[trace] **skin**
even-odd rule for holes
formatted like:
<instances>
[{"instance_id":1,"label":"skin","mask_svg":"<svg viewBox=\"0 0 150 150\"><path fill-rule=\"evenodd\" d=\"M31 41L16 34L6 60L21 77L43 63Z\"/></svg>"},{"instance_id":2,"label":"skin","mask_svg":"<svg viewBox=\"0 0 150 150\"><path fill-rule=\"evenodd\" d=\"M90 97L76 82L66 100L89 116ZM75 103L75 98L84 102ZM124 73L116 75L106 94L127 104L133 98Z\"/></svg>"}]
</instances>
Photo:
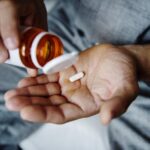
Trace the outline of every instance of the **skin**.
<instances>
[{"instance_id":1,"label":"skin","mask_svg":"<svg viewBox=\"0 0 150 150\"><path fill-rule=\"evenodd\" d=\"M20 37L21 33L20 28L22 26L28 27L26 26L32 26L39 27L43 29L47 30L47 16L45 6L43 2L43 0L0 0L0 46L0 63L1 63L5 62L8 58L9 57L8 52L8 50L10 50L18 48L20 44ZM29 74L29 75L33 76L37 75L37 70L33 70L29 69L27 70Z\"/></svg>"},{"instance_id":2,"label":"skin","mask_svg":"<svg viewBox=\"0 0 150 150\"><path fill-rule=\"evenodd\" d=\"M10 91L5 94L6 104L7 108L13 111L18 111L21 113L21 117L26 120L36 122L45 122L61 124L70 121L82 118L87 117L100 113L102 123L107 124L114 118L119 116L126 111L131 102L134 100L138 93L138 89L137 62L133 54L129 52L126 48L122 47L123 48L111 45L106 44L102 45L99 45L86 50L80 54L78 62L73 66L57 74L49 75L42 75L35 77L24 79L18 83L18 88ZM72 83L69 81L69 77L82 70L85 74L84 78L78 81Z\"/></svg>"},{"instance_id":3,"label":"skin","mask_svg":"<svg viewBox=\"0 0 150 150\"><path fill-rule=\"evenodd\" d=\"M5 94L6 106L9 110L20 112L22 118L29 121L47 123L54 123L61 124L70 121L94 115L99 113L103 124L108 124L114 118L119 116L126 111L128 107L136 97L139 91L138 82L140 80L149 81L150 77L150 56L150 45L139 45L119 46L115 46L108 44L103 45L99 45L86 50L80 54L78 62L73 66L62 72L51 75L42 75L34 77L28 77L19 82L17 89L10 90ZM3 62L8 57L7 50L16 48L19 44L19 37L20 33L18 29L20 25L31 25L46 28L45 8L42 0L26 0L24 4L22 0L0 0L0 31L1 35L0 50L0 61ZM69 77L80 71L85 72L85 77L82 79L73 83L69 81ZM39 22L37 18L45 18ZM30 74L36 75L35 70ZM2 16L6 16L5 20ZM38 13L35 11L38 10Z\"/></svg>"}]
</instances>

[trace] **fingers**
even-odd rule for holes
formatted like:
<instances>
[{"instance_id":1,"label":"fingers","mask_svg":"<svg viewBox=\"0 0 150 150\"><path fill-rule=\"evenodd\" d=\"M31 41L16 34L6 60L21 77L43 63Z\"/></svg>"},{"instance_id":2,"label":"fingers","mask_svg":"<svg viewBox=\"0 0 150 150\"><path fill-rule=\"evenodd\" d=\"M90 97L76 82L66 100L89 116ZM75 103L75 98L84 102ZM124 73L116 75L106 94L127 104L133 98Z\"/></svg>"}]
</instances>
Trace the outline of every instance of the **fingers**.
<instances>
[{"instance_id":1,"label":"fingers","mask_svg":"<svg viewBox=\"0 0 150 150\"><path fill-rule=\"evenodd\" d=\"M19 46L19 35L18 24L17 9L13 3L13 2L8 0L6 1L0 1L0 11L1 9L0 18L0 34L1 38L0 43L0 63L1 63L5 62L8 58L8 53L7 49L9 50L18 48Z\"/></svg>"},{"instance_id":2,"label":"fingers","mask_svg":"<svg viewBox=\"0 0 150 150\"><path fill-rule=\"evenodd\" d=\"M18 87L20 88L25 87L36 85L42 84L46 84L50 82L50 83L53 82L58 82L59 78L59 74L57 73L58 74L46 75L42 75L35 77L29 77L22 80L18 83Z\"/></svg>"},{"instance_id":3,"label":"fingers","mask_svg":"<svg viewBox=\"0 0 150 150\"><path fill-rule=\"evenodd\" d=\"M31 105L32 106L37 105L44 106L48 106L52 105L55 106L63 104L67 102L66 98L62 96L58 95L52 95L54 96L44 97L37 97L33 96L35 97L19 96L15 96L11 98L7 98L6 96L6 106L9 110L14 111L19 111L23 109L23 108Z\"/></svg>"},{"instance_id":4,"label":"fingers","mask_svg":"<svg viewBox=\"0 0 150 150\"><path fill-rule=\"evenodd\" d=\"M78 119L85 117L88 117L84 111L81 108L74 104L70 103L64 103L64 104L57 106L44 106L46 107L39 106L35 106L31 105L27 107L24 107L21 111L21 117L25 120L33 122L48 123L52 123L61 124ZM94 112L93 114L95 114Z\"/></svg>"},{"instance_id":5,"label":"fingers","mask_svg":"<svg viewBox=\"0 0 150 150\"><path fill-rule=\"evenodd\" d=\"M54 95L58 95L62 92L61 91L59 84L55 83L49 83L45 85L40 85L27 87L25 88L21 88L14 90L8 91L5 95L5 99L9 99L15 96L47 96Z\"/></svg>"},{"instance_id":6,"label":"fingers","mask_svg":"<svg viewBox=\"0 0 150 150\"><path fill-rule=\"evenodd\" d=\"M49 98L49 99L52 105L60 105L68 102L67 101L67 100L64 96L60 95L54 95Z\"/></svg>"},{"instance_id":7,"label":"fingers","mask_svg":"<svg viewBox=\"0 0 150 150\"><path fill-rule=\"evenodd\" d=\"M60 124L63 123L76 119L82 118L84 113L83 112L81 108L77 106L76 105L67 103L67 100L63 97L59 95L54 95L49 98L37 97L26 97L22 96L14 97L11 99L6 99L6 106L9 110L16 111L20 111L21 113L21 117L25 120L27 120L33 122L48 122ZM55 105L57 106L54 106Z\"/></svg>"},{"instance_id":8,"label":"fingers","mask_svg":"<svg viewBox=\"0 0 150 150\"><path fill-rule=\"evenodd\" d=\"M15 49L19 47L19 28L18 30L19 23L17 13L17 9L15 5L12 1L8 0L6 1L0 1L0 7L1 11L0 16L0 33L5 46L6 46L7 49L12 50L10 49Z\"/></svg>"},{"instance_id":9,"label":"fingers","mask_svg":"<svg viewBox=\"0 0 150 150\"><path fill-rule=\"evenodd\" d=\"M46 106L48 107L36 106L28 106L21 110L21 117L25 120L33 122L49 122L50 119L51 121L51 123L63 123L65 119L64 118L60 108L59 107L49 106L50 107Z\"/></svg>"},{"instance_id":10,"label":"fingers","mask_svg":"<svg viewBox=\"0 0 150 150\"><path fill-rule=\"evenodd\" d=\"M86 88L82 88L73 94L72 94L69 100L59 94L50 96L50 98L33 96L35 93L32 92L32 97L30 97L28 93L25 92L25 90L11 91L6 95L5 96L6 102L6 106L11 110L16 111L20 111L23 119L34 122L45 122L61 124L70 121L85 117L87 117L98 113L99 112L99 108L100 106L96 104L91 95ZM19 94L23 94L25 96L19 96ZM41 96L44 93L40 93ZM38 89L34 89L37 91ZM39 95L39 91L38 91L38 95ZM17 95L16 93L12 92L17 92ZM50 100L49 102L46 100Z\"/></svg>"},{"instance_id":11,"label":"fingers","mask_svg":"<svg viewBox=\"0 0 150 150\"><path fill-rule=\"evenodd\" d=\"M93 115L99 112L99 107L93 100L90 94L91 93L86 92L84 87L83 89L81 89L70 97L69 102L58 106L59 107L46 106L48 107L35 106L25 107L25 108L21 110L21 114L22 118L29 121L38 122L45 122L61 124L64 123L74 120Z\"/></svg>"},{"instance_id":12,"label":"fingers","mask_svg":"<svg viewBox=\"0 0 150 150\"><path fill-rule=\"evenodd\" d=\"M25 107L25 108L21 110L21 117L25 120L31 121L34 122L38 122L55 123L60 124L73 120L81 118L83 114L83 111L77 106L73 104L65 103L67 104L63 104L57 107L51 106L41 107L43 106L33 106Z\"/></svg>"}]
</instances>

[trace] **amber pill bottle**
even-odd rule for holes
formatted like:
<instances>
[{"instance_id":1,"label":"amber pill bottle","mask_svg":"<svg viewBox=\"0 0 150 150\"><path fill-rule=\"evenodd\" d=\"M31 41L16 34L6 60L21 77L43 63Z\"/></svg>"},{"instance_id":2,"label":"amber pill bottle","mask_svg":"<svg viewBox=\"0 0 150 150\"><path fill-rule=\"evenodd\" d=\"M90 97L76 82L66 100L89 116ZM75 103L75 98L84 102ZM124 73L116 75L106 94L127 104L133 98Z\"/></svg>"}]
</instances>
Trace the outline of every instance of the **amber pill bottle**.
<instances>
[{"instance_id":1,"label":"amber pill bottle","mask_svg":"<svg viewBox=\"0 0 150 150\"><path fill-rule=\"evenodd\" d=\"M22 34L21 39L20 46L17 50L11 51L10 52L10 60L8 60L8 63L11 64L18 65L18 66L22 63L25 67L34 69L38 69L41 68L50 61L55 58L63 54L63 46L61 41L57 36L44 31L44 30L38 28L32 27L33 28L28 28L23 31Z\"/></svg>"}]
</instances>

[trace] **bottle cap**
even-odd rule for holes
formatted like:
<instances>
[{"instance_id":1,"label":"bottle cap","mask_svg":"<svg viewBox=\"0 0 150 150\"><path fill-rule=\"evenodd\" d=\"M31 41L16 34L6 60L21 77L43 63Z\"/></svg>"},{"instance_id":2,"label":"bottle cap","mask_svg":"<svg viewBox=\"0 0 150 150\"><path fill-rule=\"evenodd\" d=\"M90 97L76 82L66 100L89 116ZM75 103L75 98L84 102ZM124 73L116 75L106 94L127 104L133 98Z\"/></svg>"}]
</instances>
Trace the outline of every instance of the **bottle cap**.
<instances>
[{"instance_id":1,"label":"bottle cap","mask_svg":"<svg viewBox=\"0 0 150 150\"><path fill-rule=\"evenodd\" d=\"M71 53L62 55L58 57L57 57L46 64L43 68L43 72L46 74L50 74L62 71L62 70L66 69L71 66L77 61L78 57L78 52L73 52Z\"/></svg>"}]
</instances>

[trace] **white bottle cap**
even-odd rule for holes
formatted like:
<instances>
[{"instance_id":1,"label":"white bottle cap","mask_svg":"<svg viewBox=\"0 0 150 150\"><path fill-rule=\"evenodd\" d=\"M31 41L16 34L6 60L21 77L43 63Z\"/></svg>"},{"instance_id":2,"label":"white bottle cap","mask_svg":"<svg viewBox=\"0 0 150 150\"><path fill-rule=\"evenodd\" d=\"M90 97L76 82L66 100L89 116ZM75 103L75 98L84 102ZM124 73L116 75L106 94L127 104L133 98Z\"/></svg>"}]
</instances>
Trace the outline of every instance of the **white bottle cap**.
<instances>
[{"instance_id":1,"label":"white bottle cap","mask_svg":"<svg viewBox=\"0 0 150 150\"><path fill-rule=\"evenodd\" d=\"M77 61L78 57L78 52L73 52L71 53L62 55L58 57L57 57L46 64L43 68L43 72L46 74L50 74L62 71L62 70L66 69L71 66Z\"/></svg>"}]
</instances>

